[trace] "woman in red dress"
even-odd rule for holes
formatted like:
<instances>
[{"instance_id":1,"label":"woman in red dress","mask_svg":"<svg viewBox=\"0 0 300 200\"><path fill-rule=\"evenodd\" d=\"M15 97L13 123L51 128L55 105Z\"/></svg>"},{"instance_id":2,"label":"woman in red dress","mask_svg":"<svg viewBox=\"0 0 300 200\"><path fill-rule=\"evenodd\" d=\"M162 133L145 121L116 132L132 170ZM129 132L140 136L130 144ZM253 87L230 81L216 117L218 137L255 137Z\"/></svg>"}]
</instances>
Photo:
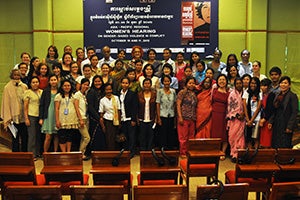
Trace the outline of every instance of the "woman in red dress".
<instances>
[{"instance_id":1,"label":"woman in red dress","mask_svg":"<svg viewBox=\"0 0 300 200\"><path fill-rule=\"evenodd\" d=\"M222 144L222 150L225 154L226 149L228 145L228 140L226 130L226 117L227 101L229 94L227 87L227 77L223 74L222 74L218 76L217 81L217 88L214 89L212 95L212 122L211 137L214 138L221 138ZM220 160L225 160L225 156L221 156Z\"/></svg>"},{"instance_id":2,"label":"woman in red dress","mask_svg":"<svg viewBox=\"0 0 300 200\"><path fill-rule=\"evenodd\" d=\"M260 86L261 90L263 93L262 103L261 118L259 122L260 130L260 146L264 148L269 148L271 147L272 135L272 129L268 129L268 120L270 117L272 113L272 110L273 98L269 98L268 99L272 81L268 79L263 79Z\"/></svg>"}]
</instances>

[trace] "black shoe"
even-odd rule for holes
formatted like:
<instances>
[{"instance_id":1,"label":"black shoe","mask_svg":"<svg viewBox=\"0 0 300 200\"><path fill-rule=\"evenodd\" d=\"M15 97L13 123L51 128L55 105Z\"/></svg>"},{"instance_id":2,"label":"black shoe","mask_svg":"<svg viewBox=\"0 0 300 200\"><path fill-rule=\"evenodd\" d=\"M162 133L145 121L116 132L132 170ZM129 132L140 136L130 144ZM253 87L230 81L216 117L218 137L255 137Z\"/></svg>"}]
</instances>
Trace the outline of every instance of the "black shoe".
<instances>
[{"instance_id":1,"label":"black shoe","mask_svg":"<svg viewBox=\"0 0 300 200\"><path fill-rule=\"evenodd\" d=\"M91 159L91 157L89 156L85 156L81 159L84 161L87 161Z\"/></svg>"},{"instance_id":2,"label":"black shoe","mask_svg":"<svg viewBox=\"0 0 300 200\"><path fill-rule=\"evenodd\" d=\"M130 155L130 159L132 159L135 155L136 154L132 153Z\"/></svg>"}]
</instances>

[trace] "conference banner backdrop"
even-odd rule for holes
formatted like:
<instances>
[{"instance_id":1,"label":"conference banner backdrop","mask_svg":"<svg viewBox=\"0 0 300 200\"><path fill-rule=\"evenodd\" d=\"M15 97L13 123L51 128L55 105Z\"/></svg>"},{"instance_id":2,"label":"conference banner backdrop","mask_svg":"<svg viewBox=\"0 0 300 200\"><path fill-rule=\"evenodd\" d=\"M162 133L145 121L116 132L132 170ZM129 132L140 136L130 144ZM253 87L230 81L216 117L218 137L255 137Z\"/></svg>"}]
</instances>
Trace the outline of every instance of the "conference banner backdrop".
<instances>
[{"instance_id":1,"label":"conference banner backdrop","mask_svg":"<svg viewBox=\"0 0 300 200\"><path fill-rule=\"evenodd\" d=\"M84 46L94 46L99 54L103 46L107 45L111 47L112 53L117 53L118 49L125 49L127 53L131 53L131 47L135 45L139 45L145 50L153 47L158 53L162 53L164 48L170 48L174 53L179 52L189 53L196 51L204 56L212 54L215 48L218 47L218 0L207 0L203 1L195 0L83 0L84 18Z\"/></svg>"}]
</instances>

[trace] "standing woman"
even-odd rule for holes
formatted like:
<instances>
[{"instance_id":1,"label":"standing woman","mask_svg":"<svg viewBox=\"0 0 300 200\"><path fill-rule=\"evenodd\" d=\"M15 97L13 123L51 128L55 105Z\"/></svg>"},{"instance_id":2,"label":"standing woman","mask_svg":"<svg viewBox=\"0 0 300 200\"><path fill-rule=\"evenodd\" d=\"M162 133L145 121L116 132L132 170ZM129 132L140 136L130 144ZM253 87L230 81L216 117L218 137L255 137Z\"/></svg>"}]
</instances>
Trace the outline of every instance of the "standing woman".
<instances>
[{"instance_id":1,"label":"standing woman","mask_svg":"<svg viewBox=\"0 0 300 200\"><path fill-rule=\"evenodd\" d=\"M206 75L206 66L204 61L200 60L196 63L196 75L195 73L196 83L197 85L201 83L204 79Z\"/></svg>"},{"instance_id":2,"label":"standing woman","mask_svg":"<svg viewBox=\"0 0 300 200\"><path fill-rule=\"evenodd\" d=\"M108 84L106 84L105 86L104 84L105 95L100 101L99 105L100 119L100 124L103 132L104 132L106 140L107 147L106 150L117 150L116 140L115 139L118 132L120 126L121 116L120 105L119 98L116 96L112 94L113 88L112 90L112 85Z\"/></svg>"},{"instance_id":3,"label":"standing woman","mask_svg":"<svg viewBox=\"0 0 300 200\"><path fill-rule=\"evenodd\" d=\"M143 76L143 61L141 60L137 60L133 63L135 64L135 69L134 67L136 75L136 80L139 80L140 77ZM132 68L131 66L130 68Z\"/></svg>"},{"instance_id":4,"label":"standing woman","mask_svg":"<svg viewBox=\"0 0 300 200\"><path fill-rule=\"evenodd\" d=\"M103 63L101 66L101 73L102 71L101 75L103 82L103 84L110 84L114 85L114 81L112 77L110 75L110 67L107 63Z\"/></svg>"},{"instance_id":5,"label":"standing woman","mask_svg":"<svg viewBox=\"0 0 300 200\"><path fill-rule=\"evenodd\" d=\"M234 82L234 88L230 93L228 99L227 115L228 123L227 121L228 135L228 140L231 148L230 151L231 159L233 163L236 163L237 155L237 151L238 149L242 149L245 147L244 128L245 130L244 110L242 97L243 91L243 86L242 82L240 78L236 78Z\"/></svg>"},{"instance_id":6,"label":"standing woman","mask_svg":"<svg viewBox=\"0 0 300 200\"><path fill-rule=\"evenodd\" d=\"M58 129L59 145L62 152L69 152L71 151L72 139L73 134L75 133L79 126L78 119L74 103L75 100L74 95L72 92L74 90L70 81L66 79L61 82L61 85L58 92L58 93L55 97L54 102L55 100L55 112L56 126Z\"/></svg>"},{"instance_id":7,"label":"standing woman","mask_svg":"<svg viewBox=\"0 0 300 200\"><path fill-rule=\"evenodd\" d=\"M61 75L62 69L62 65L60 63L56 63L52 65L52 70L54 75L55 74L57 76L58 82L58 87L60 87L60 82L62 78L62 73Z\"/></svg>"},{"instance_id":8,"label":"standing woman","mask_svg":"<svg viewBox=\"0 0 300 200\"><path fill-rule=\"evenodd\" d=\"M156 118L156 91L151 88L152 82L150 78L145 78L142 83L143 87L142 91L138 93L138 117L140 125L140 149L143 151L147 150L151 150L153 142L153 135L154 133L153 126L155 122Z\"/></svg>"},{"instance_id":9,"label":"standing woman","mask_svg":"<svg viewBox=\"0 0 300 200\"><path fill-rule=\"evenodd\" d=\"M196 114L197 112L196 125L196 133L195 138L210 138L211 136L211 127L212 119L211 121L212 113L212 78L206 77L201 84L202 88L200 92L197 96L197 109Z\"/></svg>"},{"instance_id":10,"label":"standing woman","mask_svg":"<svg viewBox=\"0 0 300 200\"><path fill-rule=\"evenodd\" d=\"M233 65L233 66L228 67L230 68L226 68L230 70L227 72L228 82L228 87L231 89L235 88L234 87L234 85L236 78L240 77L239 75L237 66Z\"/></svg>"},{"instance_id":11,"label":"standing woman","mask_svg":"<svg viewBox=\"0 0 300 200\"><path fill-rule=\"evenodd\" d=\"M119 49L117 55L117 60L121 60L124 62L124 68L126 71L129 67L126 61L126 51L123 49ZM108 65L112 67L116 66L115 65L115 62L116 60L115 60Z\"/></svg>"},{"instance_id":12,"label":"standing woman","mask_svg":"<svg viewBox=\"0 0 300 200\"><path fill-rule=\"evenodd\" d=\"M136 93L136 94L141 91L141 87L139 82L140 81L136 80L136 73L134 69L132 68L128 68L125 75L129 80L129 90L130 90Z\"/></svg>"},{"instance_id":13,"label":"standing woman","mask_svg":"<svg viewBox=\"0 0 300 200\"><path fill-rule=\"evenodd\" d=\"M246 143L249 148L250 148L254 145L255 149L259 147L259 128L260 112L261 108L262 94L260 91L260 82L258 78L253 76L250 82L248 90L244 92L242 97L243 99L244 105L244 109L247 129L246 130Z\"/></svg>"},{"instance_id":14,"label":"standing woman","mask_svg":"<svg viewBox=\"0 0 300 200\"><path fill-rule=\"evenodd\" d=\"M221 61L222 55L222 51L217 48L214 51L213 56L213 60L207 63L207 66L213 69L216 73L214 75L214 79L216 79L223 69L226 68L226 64L222 62Z\"/></svg>"},{"instance_id":15,"label":"standing woman","mask_svg":"<svg viewBox=\"0 0 300 200\"><path fill-rule=\"evenodd\" d=\"M125 135L127 139L125 142L125 149L131 150L130 151L130 155L131 159L135 154L136 140L136 128L137 120L138 106L138 102L137 93L132 91L129 89L130 81L128 77L123 77L121 80L121 90L119 94L120 103L121 109L121 133L125 134Z\"/></svg>"},{"instance_id":16,"label":"standing woman","mask_svg":"<svg viewBox=\"0 0 300 200\"><path fill-rule=\"evenodd\" d=\"M62 61L62 72L61 72L63 77L69 75L71 72L71 64L73 61L73 57L71 53L66 52L66 53L63 54Z\"/></svg>"},{"instance_id":17,"label":"standing woman","mask_svg":"<svg viewBox=\"0 0 300 200\"><path fill-rule=\"evenodd\" d=\"M227 87L228 82L227 81L227 77L223 74L222 74L218 76L217 81L217 88L214 89L212 95L212 124L211 137L214 138L221 138L222 144L222 149L221 149L225 154L228 144L228 142L226 130L226 116L227 104L229 93ZM221 160L225 160L225 156L221 156L220 158Z\"/></svg>"},{"instance_id":18,"label":"standing woman","mask_svg":"<svg viewBox=\"0 0 300 200\"><path fill-rule=\"evenodd\" d=\"M84 59L85 61L84 49L80 47L76 49L76 62L78 66L81 66L81 63ZM82 73L80 69L79 70L80 75Z\"/></svg>"},{"instance_id":19,"label":"standing woman","mask_svg":"<svg viewBox=\"0 0 300 200\"><path fill-rule=\"evenodd\" d=\"M58 91L58 79L56 75L50 75L49 80L49 85L43 92L40 100L39 113L39 124L42 126L41 131L42 133L46 134L44 142L44 152L48 152L51 142L52 136L54 139L54 152L58 152L58 138L57 131L55 127L56 123L55 122L55 112L54 99Z\"/></svg>"},{"instance_id":20,"label":"standing woman","mask_svg":"<svg viewBox=\"0 0 300 200\"><path fill-rule=\"evenodd\" d=\"M99 59L97 55L95 54L91 56L89 60L90 60L92 72L92 76L99 75L101 74L101 70L99 64Z\"/></svg>"},{"instance_id":21,"label":"standing woman","mask_svg":"<svg viewBox=\"0 0 300 200\"><path fill-rule=\"evenodd\" d=\"M161 77L161 62L157 60L156 59L156 54L157 54L155 50L153 49L149 49L147 52L147 56L148 60L144 62L144 65L148 64L152 64L154 69L154 75L158 77Z\"/></svg>"},{"instance_id":22,"label":"standing woman","mask_svg":"<svg viewBox=\"0 0 300 200\"><path fill-rule=\"evenodd\" d=\"M27 147L28 152L33 152L34 156L35 159L41 156L40 148L41 138L40 132L39 117L39 111L40 99L43 91L39 88L39 81L38 77L34 76L29 80L29 89L25 91L23 100L24 102L24 113L25 123L27 127L28 135L28 149Z\"/></svg>"},{"instance_id":23,"label":"standing woman","mask_svg":"<svg viewBox=\"0 0 300 200\"><path fill-rule=\"evenodd\" d=\"M121 87L121 80L125 75L126 72L124 68L124 62L122 60L118 59L115 61L115 65L113 69L110 74L111 76L114 80L113 91L116 95L117 92L115 91L120 91Z\"/></svg>"},{"instance_id":24,"label":"standing woman","mask_svg":"<svg viewBox=\"0 0 300 200\"><path fill-rule=\"evenodd\" d=\"M260 147L265 148L269 148L271 147L272 135L272 130L268 128L269 120L269 119L271 116L274 109L273 107L274 93L270 94L271 84L272 83L271 80L266 78L267 79L263 79L260 83L260 87L263 95L262 101L261 112L261 118L259 122L260 130Z\"/></svg>"},{"instance_id":25,"label":"standing woman","mask_svg":"<svg viewBox=\"0 0 300 200\"><path fill-rule=\"evenodd\" d=\"M166 62L163 66L162 71L162 75L165 76L169 76L171 79L170 88L177 90L178 88L178 79L175 77L174 76L173 68L171 64L167 63ZM164 87L162 78L159 79L160 83L160 88L163 88Z\"/></svg>"},{"instance_id":26,"label":"standing woman","mask_svg":"<svg viewBox=\"0 0 300 200\"><path fill-rule=\"evenodd\" d=\"M46 63L49 67L50 68L52 68L52 66L54 63L58 63L59 62L58 58L59 56L58 51L56 47L57 46L51 45L50 45L47 50L46 60L45 58L44 60L43 58L42 63Z\"/></svg>"},{"instance_id":27,"label":"standing woman","mask_svg":"<svg viewBox=\"0 0 300 200\"><path fill-rule=\"evenodd\" d=\"M48 82L50 71L48 65L44 63L40 63L37 69L37 76L39 79L39 88L43 90L44 89L48 86Z\"/></svg>"},{"instance_id":28,"label":"standing woman","mask_svg":"<svg viewBox=\"0 0 300 200\"><path fill-rule=\"evenodd\" d=\"M79 125L80 125L79 129L81 136L80 149L78 149L82 152L84 161L87 157L85 154L86 148L90 140L90 138L88 130L87 109L87 105L86 92L88 91L89 87L90 84L89 79L85 78L81 79L80 90L76 92L74 96L75 100L74 102L76 111L77 112L77 116L79 116Z\"/></svg>"},{"instance_id":29,"label":"standing woman","mask_svg":"<svg viewBox=\"0 0 300 200\"><path fill-rule=\"evenodd\" d=\"M40 63L40 61L38 57L34 56L30 61L30 63L28 75L29 78L33 76L37 76L37 70Z\"/></svg>"},{"instance_id":30,"label":"standing woman","mask_svg":"<svg viewBox=\"0 0 300 200\"><path fill-rule=\"evenodd\" d=\"M256 60L252 63L252 69L253 73L252 76L255 77L259 78L260 82L261 81L266 78L267 78L265 75L260 73L261 66L261 62Z\"/></svg>"},{"instance_id":31,"label":"standing woman","mask_svg":"<svg viewBox=\"0 0 300 200\"><path fill-rule=\"evenodd\" d=\"M160 147L164 147L167 149L174 149L177 147L178 141L178 137L174 128L175 128L175 119L176 97L176 90L170 87L172 80L170 76L168 75L163 75L161 79L161 83L164 87L160 89L157 92L156 104L157 108L157 122L159 126L158 133L158 139L159 145ZM171 68L170 69L173 67L169 64ZM164 66L168 64L166 62L166 64Z\"/></svg>"},{"instance_id":32,"label":"standing woman","mask_svg":"<svg viewBox=\"0 0 300 200\"><path fill-rule=\"evenodd\" d=\"M19 140L21 136L21 151L25 152L27 151L27 147L28 135L26 126L24 120L23 94L27 89L27 85L21 82L21 77L19 69L13 69L10 74L10 80L5 86L3 90L2 96L1 113L1 117L4 123L4 128L7 129L7 127L13 123L17 130L16 137L12 137L12 152L16 152L20 151Z\"/></svg>"},{"instance_id":33,"label":"standing woman","mask_svg":"<svg viewBox=\"0 0 300 200\"><path fill-rule=\"evenodd\" d=\"M175 64L176 68L176 73L175 77L179 80L178 81L182 80L182 79L184 76L184 70L187 65L187 64L184 60L184 54L183 52L179 52L178 54L177 52Z\"/></svg>"},{"instance_id":34,"label":"standing woman","mask_svg":"<svg viewBox=\"0 0 300 200\"><path fill-rule=\"evenodd\" d=\"M192 75L192 69L188 64L184 69L184 75L181 80L180 80L178 84L179 84L179 86L178 91L182 90L185 86L187 77L193 76Z\"/></svg>"},{"instance_id":35,"label":"standing woman","mask_svg":"<svg viewBox=\"0 0 300 200\"><path fill-rule=\"evenodd\" d=\"M243 91L245 91L249 88L250 80L251 80L251 76L248 74L244 74L241 79L242 79L243 85Z\"/></svg>"},{"instance_id":36,"label":"standing woman","mask_svg":"<svg viewBox=\"0 0 300 200\"><path fill-rule=\"evenodd\" d=\"M135 68L135 61L140 60L142 60L142 64L144 61L142 59L144 51L143 50L141 46L135 45L137 46L133 46L132 49L131 54L132 58L129 62L129 64L128 62L129 67Z\"/></svg>"},{"instance_id":37,"label":"standing woman","mask_svg":"<svg viewBox=\"0 0 300 200\"><path fill-rule=\"evenodd\" d=\"M197 103L197 98L195 93L194 92L196 81L194 77L190 76L186 78L185 88L180 91L177 96L176 104L177 110L177 123L178 136L180 147L180 155L184 157L186 156L187 148L187 143L189 139L193 139L195 134L196 109Z\"/></svg>"},{"instance_id":38,"label":"standing woman","mask_svg":"<svg viewBox=\"0 0 300 200\"><path fill-rule=\"evenodd\" d=\"M80 89L80 85L82 77L81 75L80 77L79 70L79 65L77 64L78 63L73 61L71 64L71 73L69 75L68 79L71 80L72 83L75 84L75 91L79 91Z\"/></svg>"},{"instance_id":39,"label":"standing woman","mask_svg":"<svg viewBox=\"0 0 300 200\"><path fill-rule=\"evenodd\" d=\"M191 56L190 57L190 63L189 67L190 65L192 69L192 74L195 78L196 74L197 69L196 64L200 59L200 54L197 52L192 52Z\"/></svg>"},{"instance_id":40,"label":"standing woman","mask_svg":"<svg viewBox=\"0 0 300 200\"><path fill-rule=\"evenodd\" d=\"M272 116L269 121L269 129L273 128L272 137L272 148L292 148L292 138L293 132L296 126L297 122L296 118L298 113L298 100L297 95L290 90L291 84L291 79L287 76L282 76L279 82L280 92L275 98L274 103L275 110Z\"/></svg>"},{"instance_id":41,"label":"standing woman","mask_svg":"<svg viewBox=\"0 0 300 200\"><path fill-rule=\"evenodd\" d=\"M105 136L101 129L99 122L100 122L100 118L99 107L100 99L104 96L103 93L103 81L101 77L102 76L97 75L93 77L91 87L86 96L88 105L89 125L90 142L86 149L86 153L85 154L88 158L91 154L91 151L104 150L106 145L105 142Z\"/></svg>"},{"instance_id":42,"label":"standing woman","mask_svg":"<svg viewBox=\"0 0 300 200\"><path fill-rule=\"evenodd\" d=\"M139 80L141 87L143 87L143 82L145 78L151 79L151 84L152 82L151 88L156 90L160 88L159 78L155 76L154 75L153 65L149 64L146 64L143 69L143 76L140 77Z\"/></svg>"}]
</instances>

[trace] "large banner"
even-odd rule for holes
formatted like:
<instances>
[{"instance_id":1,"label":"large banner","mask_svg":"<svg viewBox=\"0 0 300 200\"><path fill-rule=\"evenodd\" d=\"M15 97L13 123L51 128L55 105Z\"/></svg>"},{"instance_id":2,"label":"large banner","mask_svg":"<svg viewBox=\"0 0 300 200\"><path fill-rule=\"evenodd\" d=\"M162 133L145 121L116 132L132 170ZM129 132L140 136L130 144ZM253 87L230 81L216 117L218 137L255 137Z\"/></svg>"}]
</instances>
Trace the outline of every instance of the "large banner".
<instances>
[{"instance_id":1,"label":"large banner","mask_svg":"<svg viewBox=\"0 0 300 200\"><path fill-rule=\"evenodd\" d=\"M84 10L84 46L94 46L98 54L103 46L107 45L111 47L112 53L116 53L118 49L125 49L129 54L132 46L139 45L145 49L154 48L158 53L162 53L164 48L170 48L174 53L179 52L189 53L195 51L199 52L204 56L212 54L214 49L218 46L218 0L207 0L203 1L195 0L83 0Z\"/></svg>"}]
</instances>

